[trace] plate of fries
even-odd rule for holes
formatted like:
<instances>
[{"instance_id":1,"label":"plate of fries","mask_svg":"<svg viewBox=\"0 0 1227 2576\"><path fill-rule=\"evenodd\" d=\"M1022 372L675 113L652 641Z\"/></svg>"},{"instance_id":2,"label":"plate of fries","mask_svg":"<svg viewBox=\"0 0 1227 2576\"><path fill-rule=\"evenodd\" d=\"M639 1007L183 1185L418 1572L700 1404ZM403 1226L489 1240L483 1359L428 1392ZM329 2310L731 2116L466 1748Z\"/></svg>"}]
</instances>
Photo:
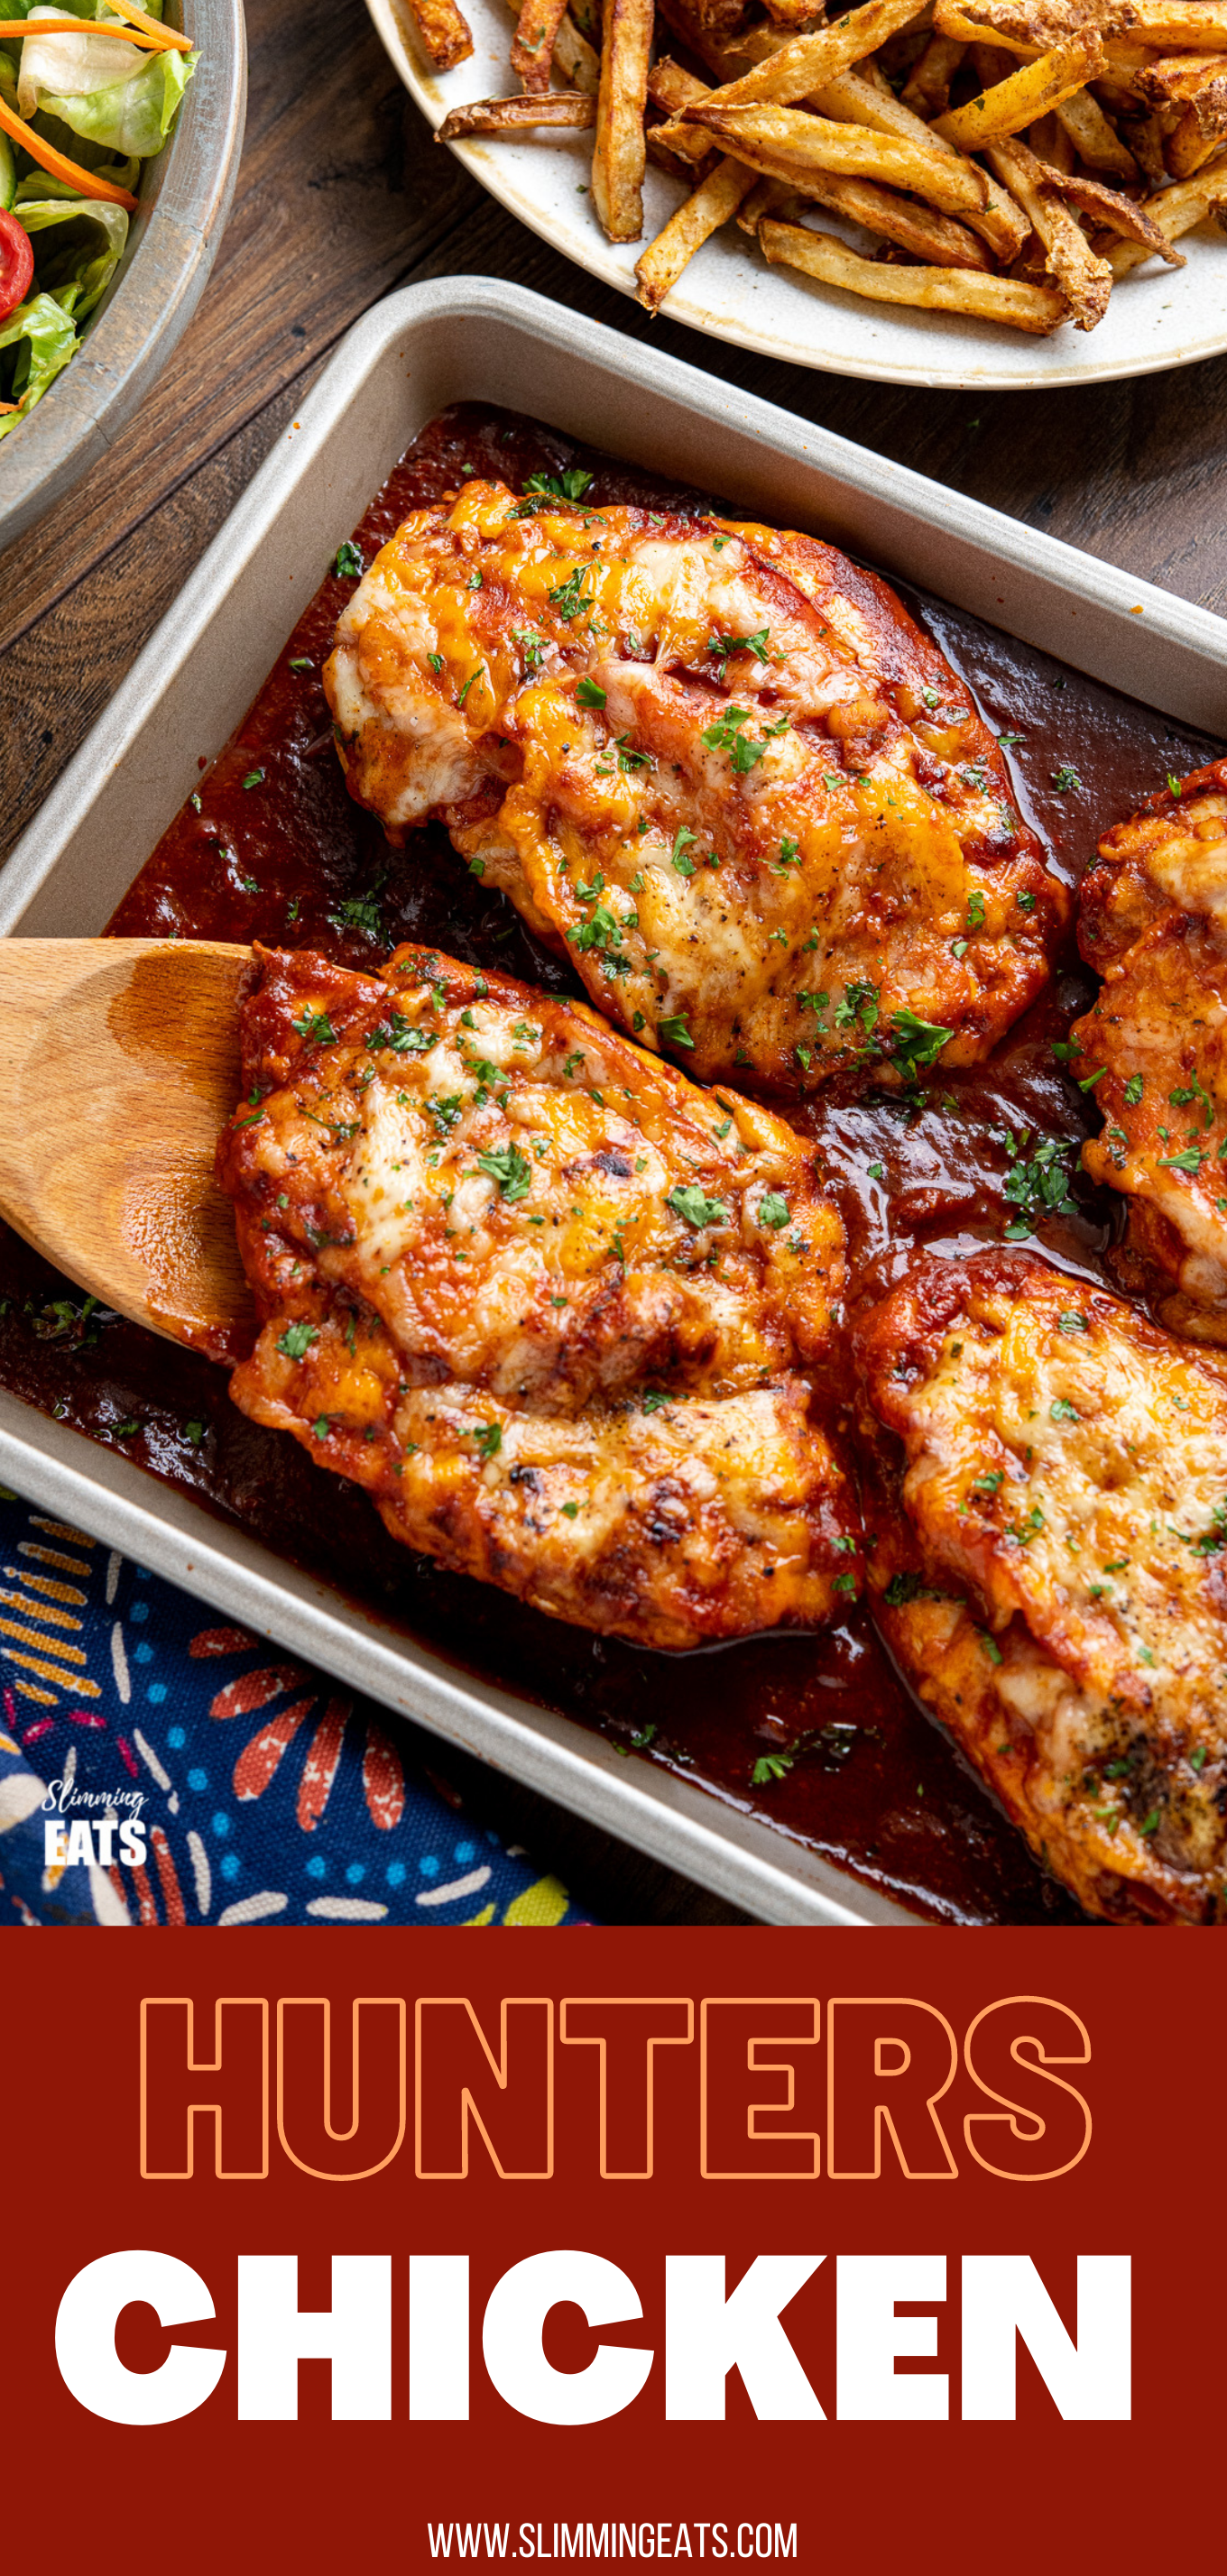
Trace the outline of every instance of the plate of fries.
<instances>
[{"instance_id":1,"label":"plate of fries","mask_svg":"<svg viewBox=\"0 0 1227 2576\"><path fill-rule=\"evenodd\" d=\"M864 378L989 389L1111 379L1190 363L1227 349L1227 0L922 0L871 0L831 18L815 0L476 0L366 0L385 47L435 131L507 209L593 274L690 326L769 356Z\"/></svg>"}]
</instances>

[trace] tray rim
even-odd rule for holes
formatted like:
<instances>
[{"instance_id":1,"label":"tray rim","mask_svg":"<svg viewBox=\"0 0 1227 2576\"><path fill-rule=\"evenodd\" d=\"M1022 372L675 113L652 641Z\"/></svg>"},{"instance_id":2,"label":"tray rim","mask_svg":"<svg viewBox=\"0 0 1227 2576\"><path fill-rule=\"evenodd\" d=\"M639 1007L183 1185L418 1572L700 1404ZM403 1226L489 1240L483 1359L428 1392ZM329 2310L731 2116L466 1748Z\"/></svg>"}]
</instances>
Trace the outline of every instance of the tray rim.
<instances>
[{"instance_id":1,"label":"tray rim","mask_svg":"<svg viewBox=\"0 0 1227 2576\"><path fill-rule=\"evenodd\" d=\"M616 1755L607 1739L490 1683L467 1678L252 1537L104 1447L0 1391L0 1473L21 1491L269 1637L772 1924L932 1926L905 1903L868 1887L774 1825L663 1769ZM500 325L632 384L649 400L667 399L719 429L749 432L757 456L774 453L823 472L879 508L885 485L904 515L958 543L1032 578L1039 569L1079 612L1094 607L1101 639L1127 627L1136 602L1175 684L1190 660L1216 674L1227 703L1227 621L1123 574L762 401L633 344L524 290L485 279L446 279L408 288L379 304L352 329L28 829L0 876L0 936L19 935L23 917L89 815L292 493L326 450L371 370L399 341L438 324ZM1075 642L1097 656L1089 617Z\"/></svg>"}]
</instances>

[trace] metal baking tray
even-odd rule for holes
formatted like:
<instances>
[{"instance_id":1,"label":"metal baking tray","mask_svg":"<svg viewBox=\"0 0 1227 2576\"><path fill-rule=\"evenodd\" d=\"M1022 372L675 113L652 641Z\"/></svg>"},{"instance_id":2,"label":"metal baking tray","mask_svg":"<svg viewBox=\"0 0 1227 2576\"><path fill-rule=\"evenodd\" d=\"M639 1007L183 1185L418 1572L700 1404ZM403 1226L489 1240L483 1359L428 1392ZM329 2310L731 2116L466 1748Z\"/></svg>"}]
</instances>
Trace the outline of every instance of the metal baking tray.
<instances>
[{"instance_id":1,"label":"metal baking tray","mask_svg":"<svg viewBox=\"0 0 1227 2576\"><path fill-rule=\"evenodd\" d=\"M1157 709L1217 733L1227 712L1227 623L755 398L522 290L477 277L417 285L382 302L353 329L15 850L0 880L0 936L96 936L199 776L246 711L340 542L348 535L412 437L447 404L492 400L693 485L706 485L765 520L811 529ZM778 1829L645 1762L628 1761L588 1729L456 1669L122 1458L0 1392L0 1477L228 1614L773 1924L916 1924L910 1910L870 1890Z\"/></svg>"}]
</instances>

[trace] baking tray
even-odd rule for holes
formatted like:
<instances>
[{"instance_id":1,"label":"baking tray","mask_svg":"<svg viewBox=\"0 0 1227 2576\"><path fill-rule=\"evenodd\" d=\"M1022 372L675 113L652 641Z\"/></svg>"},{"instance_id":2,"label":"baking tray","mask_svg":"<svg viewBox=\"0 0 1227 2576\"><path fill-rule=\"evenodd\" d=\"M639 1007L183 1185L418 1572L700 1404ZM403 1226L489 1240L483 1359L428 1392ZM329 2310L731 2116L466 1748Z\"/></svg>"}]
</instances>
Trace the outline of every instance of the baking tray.
<instances>
[{"instance_id":1,"label":"baking tray","mask_svg":"<svg viewBox=\"0 0 1227 2576\"><path fill-rule=\"evenodd\" d=\"M1106 683L1190 724L1221 732L1227 707L1227 623L847 442L522 290L481 279L449 279L414 287L382 303L352 331L12 855L0 881L0 936L96 936L196 781L246 711L335 552L416 432L448 404L477 399L522 411L579 439L717 492L765 519L812 529ZM770 1825L649 1764L628 1760L584 1727L457 1670L340 1594L113 1453L0 1392L0 1477L242 1622L771 1923L914 1924L918 1918Z\"/></svg>"}]
</instances>

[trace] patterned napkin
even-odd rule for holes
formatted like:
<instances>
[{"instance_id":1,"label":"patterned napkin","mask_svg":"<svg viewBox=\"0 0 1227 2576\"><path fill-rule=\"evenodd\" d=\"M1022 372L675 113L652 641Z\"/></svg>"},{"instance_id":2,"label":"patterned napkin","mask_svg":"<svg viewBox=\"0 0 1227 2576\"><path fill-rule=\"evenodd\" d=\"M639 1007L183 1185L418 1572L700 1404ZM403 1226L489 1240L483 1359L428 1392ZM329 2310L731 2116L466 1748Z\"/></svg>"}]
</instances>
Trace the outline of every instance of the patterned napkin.
<instances>
[{"instance_id":1,"label":"patterned napkin","mask_svg":"<svg viewBox=\"0 0 1227 2576\"><path fill-rule=\"evenodd\" d=\"M0 1490L0 1923L132 1925L371 1924L559 1926L586 1923L560 1883L495 1833L469 1821L455 1792L407 1772L402 1740L375 1707L236 1627L220 1624L200 1603L77 1530Z\"/></svg>"}]
</instances>

